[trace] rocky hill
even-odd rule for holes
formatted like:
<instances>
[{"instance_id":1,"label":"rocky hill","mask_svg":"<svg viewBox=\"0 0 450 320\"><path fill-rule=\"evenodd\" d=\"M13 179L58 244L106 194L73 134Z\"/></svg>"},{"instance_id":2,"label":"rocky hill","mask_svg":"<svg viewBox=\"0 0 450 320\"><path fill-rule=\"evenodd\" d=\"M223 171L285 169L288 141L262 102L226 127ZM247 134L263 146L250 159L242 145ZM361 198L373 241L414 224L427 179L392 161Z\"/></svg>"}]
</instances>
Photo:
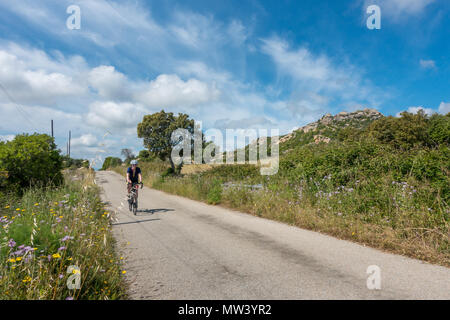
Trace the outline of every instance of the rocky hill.
<instances>
[{"instance_id":1,"label":"rocky hill","mask_svg":"<svg viewBox=\"0 0 450 320\"><path fill-rule=\"evenodd\" d=\"M317 132L317 134L313 136L314 143L324 142L328 143L331 139L323 134L324 129L333 131L339 128L350 126L357 128L360 128L377 119L383 117L383 114L374 109L365 108L367 109L351 112L341 112L334 116L329 113L325 115L317 121L302 127L286 135L279 138L279 144L286 142L294 137L299 133Z\"/></svg>"}]
</instances>

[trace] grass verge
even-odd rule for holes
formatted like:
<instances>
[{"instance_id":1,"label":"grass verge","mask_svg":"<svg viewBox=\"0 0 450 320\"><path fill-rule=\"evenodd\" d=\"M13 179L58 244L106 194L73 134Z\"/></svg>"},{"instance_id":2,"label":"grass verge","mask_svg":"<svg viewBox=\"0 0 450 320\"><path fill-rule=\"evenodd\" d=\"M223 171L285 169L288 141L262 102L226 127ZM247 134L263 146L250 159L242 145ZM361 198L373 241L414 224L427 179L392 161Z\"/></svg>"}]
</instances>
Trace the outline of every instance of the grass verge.
<instances>
[{"instance_id":1,"label":"grass verge","mask_svg":"<svg viewBox=\"0 0 450 320\"><path fill-rule=\"evenodd\" d=\"M168 176L163 173L169 166L164 163L140 163L146 185L159 190L212 204L217 204L261 217L279 221L306 229L316 231L390 252L399 254L450 267L450 246L449 241L450 231L448 219L449 208L441 201L432 208L425 204L437 201L430 198L429 186L413 179L401 182L397 181L387 172L385 176L355 181L355 185L351 186L334 187L325 180L321 182L300 180L294 184L290 181L275 177L261 177L256 167L234 165L217 167L205 172L180 176ZM125 175L125 167L116 167L111 170ZM252 185L260 187L251 189Z\"/></svg>"},{"instance_id":2,"label":"grass verge","mask_svg":"<svg viewBox=\"0 0 450 320\"><path fill-rule=\"evenodd\" d=\"M9 196L2 197L0 211L0 299L30 299L61 300L65 299L102 300L126 298L121 263L115 253L115 243L111 233L110 214L104 210L104 206L99 197L99 188L95 185L93 172L86 169L66 172L64 185L57 188L38 188L29 190L20 198Z\"/></svg>"}]
</instances>

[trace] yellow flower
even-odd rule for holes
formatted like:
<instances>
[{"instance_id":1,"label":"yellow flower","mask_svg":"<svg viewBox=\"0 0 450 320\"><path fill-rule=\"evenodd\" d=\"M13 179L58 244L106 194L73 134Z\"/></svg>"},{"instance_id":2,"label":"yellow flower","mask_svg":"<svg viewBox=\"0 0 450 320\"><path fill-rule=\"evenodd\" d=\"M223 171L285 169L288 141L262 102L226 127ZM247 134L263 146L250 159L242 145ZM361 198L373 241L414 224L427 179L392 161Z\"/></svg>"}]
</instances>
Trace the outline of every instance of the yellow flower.
<instances>
[{"instance_id":1,"label":"yellow flower","mask_svg":"<svg viewBox=\"0 0 450 320\"><path fill-rule=\"evenodd\" d=\"M37 206L40 204L38 203L33 204L36 206Z\"/></svg>"},{"instance_id":2,"label":"yellow flower","mask_svg":"<svg viewBox=\"0 0 450 320\"><path fill-rule=\"evenodd\" d=\"M75 269L73 269L72 273L75 274L80 273L80 271Z\"/></svg>"},{"instance_id":3,"label":"yellow flower","mask_svg":"<svg viewBox=\"0 0 450 320\"><path fill-rule=\"evenodd\" d=\"M72 260L72 257L71 257L66 260L70 261Z\"/></svg>"},{"instance_id":4,"label":"yellow flower","mask_svg":"<svg viewBox=\"0 0 450 320\"><path fill-rule=\"evenodd\" d=\"M58 202L54 202L54 205L58 205Z\"/></svg>"},{"instance_id":5,"label":"yellow flower","mask_svg":"<svg viewBox=\"0 0 450 320\"><path fill-rule=\"evenodd\" d=\"M23 209L20 211L24 212L27 210Z\"/></svg>"},{"instance_id":6,"label":"yellow flower","mask_svg":"<svg viewBox=\"0 0 450 320\"><path fill-rule=\"evenodd\" d=\"M126 274L126 271L124 270L123 269L122 274Z\"/></svg>"},{"instance_id":7,"label":"yellow flower","mask_svg":"<svg viewBox=\"0 0 450 320\"><path fill-rule=\"evenodd\" d=\"M5 209L9 209L10 207L8 204L6 207L5 205Z\"/></svg>"},{"instance_id":8,"label":"yellow flower","mask_svg":"<svg viewBox=\"0 0 450 320\"><path fill-rule=\"evenodd\" d=\"M20 211L21 209L20 208L16 208L16 211Z\"/></svg>"},{"instance_id":9,"label":"yellow flower","mask_svg":"<svg viewBox=\"0 0 450 320\"><path fill-rule=\"evenodd\" d=\"M352 232L352 236L355 235L355 232Z\"/></svg>"},{"instance_id":10,"label":"yellow flower","mask_svg":"<svg viewBox=\"0 0 450 320\"><path fill-rule=\"evenodd\" d=\"M29 282L33 279L29 276L26 277L21 281L25 283L28 282Z\"/></svg>"},{"instance_id":11,"label":"yellow flower","mask_svg":"<svg viewBox=\"0 0 450 320\"><path fill-rule=\"evenodd\" d=\"M63 217L64 216L60 216L58 217L62 219Z\"/></svg>"},{"instance_id":12,"label":"yellow flower","mask_svg":"<svg viewBox=\"0 0 450 320\"><path fill-rule=\"evenodd\" d=\"M58 258L61 258L61 255L58 253L56 253L51 256L56 259Z\"/></svg>"},{"instance_id":13,"label":"yellow flower","mask_svg":"<svg viewBox=\"0 0 450 320\"><path fill-rule=\"evenodd\" d=\"M12 258L7 261L13 263L17 261L13 258Z\"/></svg>"},{"instance_id":14,"label":"yellow flower","mask_svg":"<svg viewBox=\"0 0 450 320\"><path fill-rule=\"evenodd\" d=\"M22 257L17 257L16 260L17 262L22 260Z\"/></svg>"}]
</instances>

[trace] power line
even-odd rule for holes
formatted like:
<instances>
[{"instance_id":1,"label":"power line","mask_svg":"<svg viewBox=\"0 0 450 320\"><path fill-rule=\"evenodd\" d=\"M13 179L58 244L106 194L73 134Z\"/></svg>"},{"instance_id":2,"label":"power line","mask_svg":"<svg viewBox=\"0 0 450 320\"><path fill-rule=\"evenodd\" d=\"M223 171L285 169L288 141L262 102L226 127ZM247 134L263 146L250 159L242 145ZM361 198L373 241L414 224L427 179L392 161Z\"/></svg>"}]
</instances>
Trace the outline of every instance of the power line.
<instances>
[{"instance_id":1,"label":"power line","mask_svg":"<svg viewBox=\"0 0 450 320\"><path fill-rule=\"evenodd\" d=\"M37 132L35 123L32 121L28 114L20 104L18 104L8 92L4 86L0 83L0 87L10 101L17 109L21 115L31 126L34 131Z\"/></svg>"}]
</instances>

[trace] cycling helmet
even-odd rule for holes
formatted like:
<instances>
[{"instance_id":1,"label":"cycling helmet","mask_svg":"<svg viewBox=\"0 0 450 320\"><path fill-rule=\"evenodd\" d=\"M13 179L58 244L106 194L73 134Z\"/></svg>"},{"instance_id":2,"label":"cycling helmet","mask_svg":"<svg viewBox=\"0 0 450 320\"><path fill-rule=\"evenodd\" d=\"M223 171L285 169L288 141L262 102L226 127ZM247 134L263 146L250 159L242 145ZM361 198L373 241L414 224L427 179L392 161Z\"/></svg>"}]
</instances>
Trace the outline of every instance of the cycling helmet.
<instances>
[{"instance_id":1,"label":"cycling helmet","mask_svg":"<svg viewBox=\"0 0 450 320\"><path fill-rule=\"evenodd\" d=\"M138 163L138 161L137 160L133 160L129 163L132 165L137 165Z\"/></svg>"}]
</instances>

